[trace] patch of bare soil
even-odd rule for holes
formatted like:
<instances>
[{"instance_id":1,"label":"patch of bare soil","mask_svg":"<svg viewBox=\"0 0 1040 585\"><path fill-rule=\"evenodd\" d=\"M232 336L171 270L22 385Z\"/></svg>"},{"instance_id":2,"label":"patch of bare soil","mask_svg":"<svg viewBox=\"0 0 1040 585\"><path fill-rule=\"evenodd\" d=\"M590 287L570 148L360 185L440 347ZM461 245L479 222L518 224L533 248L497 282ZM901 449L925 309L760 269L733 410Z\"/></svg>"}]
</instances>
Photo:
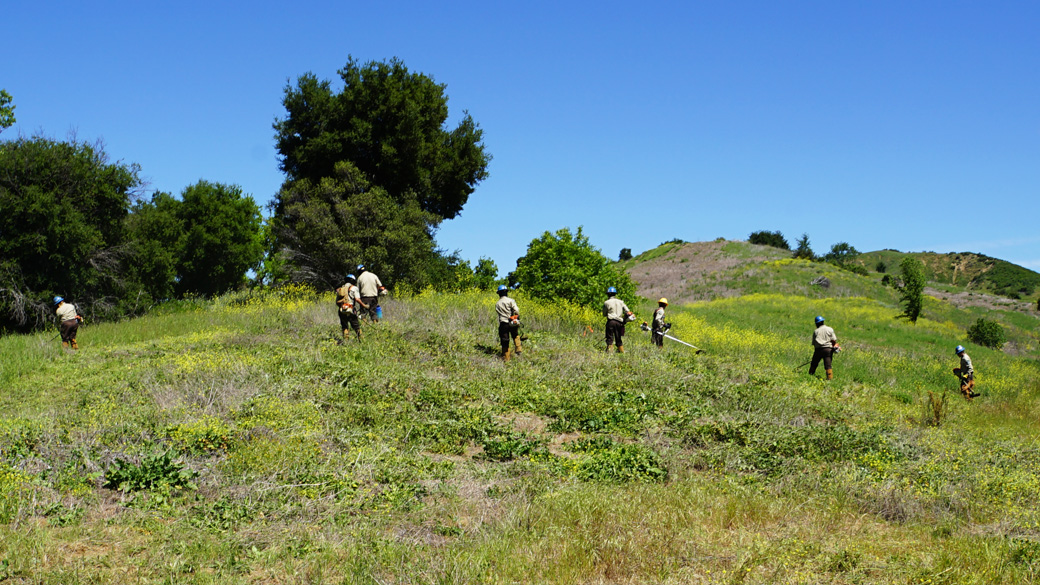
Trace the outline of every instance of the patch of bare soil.
<instances>
[{"instance_id":1,"label":"patch of bare soil","mask_svg":"<svg viewBox=\"0 0 1040 585\"><path fill-rule=\"evenodd\" d=\"M688 242L661 256L636 265L629 269L629 276L638 283L637 294L649 299L668 298L670 303L678 303L739 295L740 291L718 283L717 274L742 265L789 257L789 252L770 247L747 244L747 253L736 255L723 249L733 241Z\"/></svg>"},{"instance_id":2,"label":"patch of bare soil","mask_svg":"<svg viewBox=\"0 0 1040 585\"><path fill-rule=\"evenodd\" d=\"M935 298L946 301L958 308L971 307L978 307L990 310L998 309L1003 310L1014 310L1031 314L1036 313L1036 307L1033 303L1010 299L1005 297L972 291L964 291L953 293L939 290L926 286L924 293Z\"/></svg>"}]
</instances>

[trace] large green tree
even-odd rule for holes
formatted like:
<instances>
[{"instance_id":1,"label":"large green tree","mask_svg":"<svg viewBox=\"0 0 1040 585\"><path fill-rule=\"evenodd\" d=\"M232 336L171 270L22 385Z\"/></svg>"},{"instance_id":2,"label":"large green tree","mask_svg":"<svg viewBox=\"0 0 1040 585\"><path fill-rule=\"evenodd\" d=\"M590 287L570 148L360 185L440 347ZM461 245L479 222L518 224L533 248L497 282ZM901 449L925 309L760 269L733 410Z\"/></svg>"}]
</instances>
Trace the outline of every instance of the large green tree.
<instances>
[{"instance_id":1,"label":"large green tree","mask_svg":"<svg viewBox=\"0 0 1040 585\"><path fill-rule=\"evenodd\" d=\"M418 288L431 283L430 274L445 268L445 262L436 249L432 234L437 218L414 202L399 204L382 187L371 185L360 171L349 162L339 162L332 177L325 177L316 182L306 178L287 182L278 196L279 212L271 219L271 228L276 250L269 276L271 280L287 279L322 286L340 285L345 274L355 272L357 264L362 263L378 274L390 286L404 281Z\"/></svg>"},{"instance_id":2,"label":"large green tree","mask_svg":"<svg viewBox=\"0 0 1040 585\"><path fill-rule=\"evenodd\" d=\"M258 267L263 257L262 219L259 208L250 196L244 196L239 186L201 181L184 189L179 200L167 193L156 193L149 202L137 202L128 221L136 255L135 270L155 301L187 294L213 295L225 292L246 282L247 271Z\"/></svg>"},{"instance_id":3,"label":"large green tree","mask_svg":"<svg viewBox=\"0 0 1040 585\"><path fill-rule=\"evenodd\" d=\"M335 166L342 161L349 161L375 186L381 188L398 204L407 205L413 203L439 220L456 217L479 182L486 178L490 157L482 142L482 131L467 112L454 128L447 128L448 108L444 85L423 74L410 72L400 60L360 64L352 57L338 73L343 84L342 91L334 92L329 81L318 79L312 72L300 76L295 85L286 85L283 102L288 115L275 123L277 149L281 158L281 167L290 182L306 179L317 186L323 178L334 176Z\"/></svg>"},{"instance_id":4,"label":"large green tree","mask_svg":"<svg viewBox=\"0 0 1040 585\"><path fill-rule=\"evenodd\" d=\"M51 297L55 295L71 297L86 316L107 316L122 312L129 284L126 267L128 252L124 239L124 223L132 197L140 184L138 166L110 162L101 146L76 141L62 142L33 136L0 143L0 328L28 328L47 322L52 315Z\"/></svg>"},{"instance_id":5,"label":"large green tree","mask_svg":"<svg viewBox=\"0 0 1040 585\"><path fill-rule=\"evenodd\" d=\"M219 294L245 283L247 270L258 268L264 252L261 232L262 218L259 208L250 196L244 195L240 186L200 181L183 191L177 214L185 229L180 245L177 271L178 275L177 290L180 294L193 293L207 295Z\"/></svg>"},{"instance_id":6,"label":"large green tree","mask_svg":"<svg viewBox=\"0 0 1040 585\"><path fill-rule=\"evenodd\" d=\"M530 243L525 256L517 260L516 270L509 275L510 282L534 297L545 299L563 299L585 306L598 306L606 299L605 290L612 285L617 288L619 298L632 303L636 298L635 286L626 272L619 269L596 248L592 245L580 226L575 234L567 227L552 233L547 231Z\"/></svg>"},{"instance_id":7,"label":"large green tree","mask_svg":"<svg viewBox=\"0 0 1040 585\"><path fill-rule=\"evenodd\" d=\"M915 324L923 309L923 291L926 283L923 263L915 257L907 255L901 260L900 265L902 273L901 300L904 304L904 311L901 316Z\"/></svg>"}]
</instances>

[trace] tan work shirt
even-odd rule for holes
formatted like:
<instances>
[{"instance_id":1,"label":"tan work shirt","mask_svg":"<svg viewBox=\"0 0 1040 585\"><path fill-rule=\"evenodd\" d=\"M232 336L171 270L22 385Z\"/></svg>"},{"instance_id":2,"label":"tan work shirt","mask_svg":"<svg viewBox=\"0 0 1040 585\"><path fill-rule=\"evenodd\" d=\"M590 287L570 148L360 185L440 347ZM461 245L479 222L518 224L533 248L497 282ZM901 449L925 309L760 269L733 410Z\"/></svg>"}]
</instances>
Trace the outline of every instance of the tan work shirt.
<instances>
[{"instance_id":1,"label":"tan work shirt","mask_svg":"<svg viewBox=\"0 0 1040 585\"><path fill-rule=\"evenodd\" d=\"M603 315L609 320L617 320L624 323L626 314L630 311L625 303L616 297L611 297L604 302Z\"/></svg>"},{"instance_id":2,"label":"tan work shirt","mask_svg":"<svg viewBox=\"0 0 1040 585\"><path fill-rule=\"evenodd\" d=\"M961 376L973 375L973 366L970 357L965 352L960 355L960 368Z\"/></svg>"},{"instance_id":3,"label":"tan work shirt","mask_svg":"<svg viewBox=\"0 0 1040 585\"><path fill-rule=\"evenodd\" d=\"M77 309L73 304L66 302L62 302L56 309L56 314L61 322L77 319Z\"/></svg>"},{"instance_id":4,"label":"tan work shirt","mask_svg":"<svg viewBox=\"0 0 1040 585\"><path fill-rule=\"evenodd\" d=\"M499 323L506 323L510 322L510 317L514 315L519 315L519 311L518 306L514 299L507 296L501 296L496 303L495 308Z\"/></svg>"},{"instance_id":5,"label":"tan work shirt","mask_svg":"<svg viewBox=\"0 0 1040 585\"><path fill-rule=\"evenodd\" d=\"M823 348L832 348L837 341L837 340L834 330L830 327L826 325L821 325L815 329L812 335L812 342L814 347Z\"/></svg>"},{"instance_id":6,"label":"tan work shirt","mask_svg":"<svg viewBox=\"0 0 1040 585\"><path fill-rule=\"evenodd\" d=\"M361 297L374 297L379 295L379 289L383 286L377 275L369 271L364 271L357 279L357 285L360 290Z\"/></svg>"}]
</instances>

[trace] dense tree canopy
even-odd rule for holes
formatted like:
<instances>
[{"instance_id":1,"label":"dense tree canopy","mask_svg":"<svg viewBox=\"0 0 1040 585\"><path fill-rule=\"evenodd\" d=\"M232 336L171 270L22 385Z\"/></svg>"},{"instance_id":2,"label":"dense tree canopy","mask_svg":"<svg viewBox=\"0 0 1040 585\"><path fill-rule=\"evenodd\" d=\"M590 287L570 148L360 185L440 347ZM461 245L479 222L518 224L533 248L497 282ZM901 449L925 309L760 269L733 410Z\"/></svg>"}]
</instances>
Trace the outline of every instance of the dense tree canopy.
<instances>
[{"instance_id":1,"label":"dense tree canopy","mask_svg":"<svg viewBox=\"0 0 1040 585\"><path fill-rule=\"evenodd\" d=\"M439 256L431 233L437 217L421 209L417 203L399 204L381 187L370 185L361 172L348 161L336 165L335 176L322 178L317 184L306 178L287 183L278 196L279 213L272 220L272 229L277 251L270 277L276 280L282 278L324 286L339 285L346 273L355 272L356 264L363 263L378 274L389 286L403 281L419 287L429 284L430 270L444 264L436 261Z\"/></svg>"},{"instance_id":2,"label":"dense tree canopy","mask_svg":"<svg viewBox=\"0 0 1040 585\"><path fill-rule=\"evenodd\" d=\"M612 285L617 288L619 298L632 303L636 298L634 284L625 272L616 268L599 250L592 246L580 227L574 235L567 227L553 233L547 232L530 243L526 255L517 261L517 268L510 276L510 280L533 297L547 299L564 299L584 306L598 306L606 299L605 290Z\"/></svg>"},{"instance_id":3,"label":"dense tree canopy","mask_svg":"<svg viewBox=\"0 0 1040 585\"><path fill-rule=\"evenodd\" d=\"M222 293L244 283L247 271L258 267L264 251L261 229L262 219L259 208L250 196L244 196L239 186L201 181L184 189L179 200L166 193L156 193L148 203L137 203L128 221L137 258L135 268L142 282L147 283L150 295L157 300L188 294L212 295Z\"/></svg>"},{"instance_id":4,"label":"dense tree canopy","mask_svg":"<svg viewBox=\"0 0 1040 585\"><path fill-rule=\"evenodd\" d=\"M51 296L58 295L73 298L83 315L102 316L118 312L131 285L126 278L125 263L129 250L124 244L124 224L132 194L140 185L137 166L109 162L101 146L74 141L60 142L35 136L0 143L0 327L21 328L39 325L51 316Z\"/></svg>"},{"instance_id":5,"label":"dense tree canopy","mask_svg":"<svg viewBox=\"0 0 1040 585\"><path fill-rule=\"evenodd\" d=\"M342 161L350 161L372 185L382 189L395 201L403 205L414 203L423 211L433 214L437 220L456 217L479 182L487 177L487 166L491 157L483 148L482 132L467 112L454 129L445 129L448 112L445 86L422 74L409 72L401 61L359 63L351 57L338 73L345 87L335 94L329 81L322 81L310 72L299 77L295 86L287 85L283 101L288 115L275 123L277 149L281 158L281 167L290 182L306 179L317 186L323 178L334 176L335 166Z\"/></svg>"},{"instance_id":6,"label":"dense tree canopy","mask_svg":"<svg viewBox=\"0 0 1040 585\"><path fill-rule=\"evenodd\" d=\"M780 231L769 232L764 230L751 233L748 240L752 244L770 246L786 250L790 249L789 243Z\"/></svg>"}]
</instances>

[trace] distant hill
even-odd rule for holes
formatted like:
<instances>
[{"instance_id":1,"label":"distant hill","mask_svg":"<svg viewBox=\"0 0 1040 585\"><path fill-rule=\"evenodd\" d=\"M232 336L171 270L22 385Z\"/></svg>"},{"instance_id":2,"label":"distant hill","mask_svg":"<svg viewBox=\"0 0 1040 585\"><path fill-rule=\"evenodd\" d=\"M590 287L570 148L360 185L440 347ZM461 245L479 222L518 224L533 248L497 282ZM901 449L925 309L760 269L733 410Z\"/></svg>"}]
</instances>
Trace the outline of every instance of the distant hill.
<instances>
[{"instance_id":1,"label":"distant hill","mask_svg":"<svg viewBox=\"0 0 1040 585\"><path fill-rule=\"evenodd\" d=\"M898 267L902 258L909 255L918 258L925 266L927 278L932 282L960 286L967 288L985 291L1015 299L1030 297L1040 286L1040 274L1028 269L1003 260L972 252L950 253L920 252L916 253L904 253L894 250L882 250L860 254L856 262L871 270L875 270L880 262L884 264L887 272L898 273Z\"/></svg>"},{"instance_id":2,"label":"distant hill","mask_svg":"<svg viewBox=\"0 0 1040 585\"><path fill-rule=\"evenodd\" d=\"M618 264L638 283L637 294L652 300L665 296L672 302L686 302L724 298L759 292L777 292L815 296L865 296L888 302L895 302L898 295L891 287L880 286L884 274L899 275L899 263L906 255L917 257L925 265L926 277L938 291L931 287L929 294L939 295L960 305L1001 306L1009 303L1008 299L1026 299L1015 310L1029 310L1036 305L1036 294L1040 289L1040 274L1009 262L975 253L904 253L892 249L862 253L855 262L868 270L868 276L860 276L827 263L792 260L790 251L738 241L685 242L675 239ZM827 291L810 283L823 276L833 285Z\"/></svg>"}]
</instances>

